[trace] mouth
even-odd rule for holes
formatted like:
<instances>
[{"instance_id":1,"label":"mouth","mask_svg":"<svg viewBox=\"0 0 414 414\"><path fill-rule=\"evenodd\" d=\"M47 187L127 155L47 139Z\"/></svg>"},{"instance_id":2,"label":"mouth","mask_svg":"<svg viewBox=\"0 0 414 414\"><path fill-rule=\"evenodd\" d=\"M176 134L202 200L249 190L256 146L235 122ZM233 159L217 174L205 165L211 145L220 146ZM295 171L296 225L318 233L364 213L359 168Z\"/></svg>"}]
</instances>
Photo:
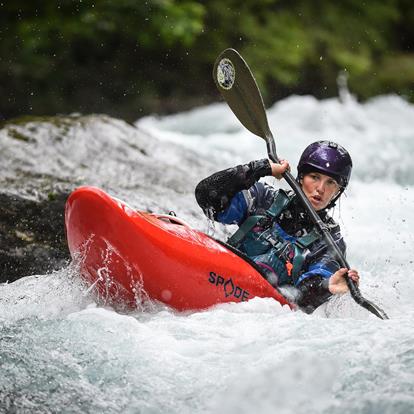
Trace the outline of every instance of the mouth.
<instances>
[{"instance_id":1,"label":"mouth","mask_svg":"<svg viewBox=\"0 0 414 414\"><path fill-rule=\"evenodd\" d=\"M322 201L322 197L321 197L318 195L312 195L311 197L311 201L312 200L317 204L321 203Z\"/></svg>"}]
</instances>

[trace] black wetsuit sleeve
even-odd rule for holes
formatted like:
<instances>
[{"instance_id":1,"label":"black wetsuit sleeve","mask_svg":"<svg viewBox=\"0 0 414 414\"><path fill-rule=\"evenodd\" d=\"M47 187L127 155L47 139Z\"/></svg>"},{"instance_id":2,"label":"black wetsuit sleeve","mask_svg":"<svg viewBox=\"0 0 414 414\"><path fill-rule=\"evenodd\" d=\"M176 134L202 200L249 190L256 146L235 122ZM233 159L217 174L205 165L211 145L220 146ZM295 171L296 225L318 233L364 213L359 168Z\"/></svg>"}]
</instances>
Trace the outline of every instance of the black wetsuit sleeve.
<instances>
[{"instance_id":1,"label":"black wetsuit sleeve","mask_svg":"<svg viewBox=\"0 0 414 414\"><path fill-rule=\"evenodd\" d=\"M249 189L253 185L262 177L272 175L271 166L266 158L261 160L253 161L245 165L241 165L218 172L206 178L199 183L196 188L195 193L196 200L203 211L208 217L216 218L217 214L225 210L229 205L233 197L240 191Z\"/></svg>"},{"instance_id":2,"label":"black wetsuit sleeve","mask_svg":"<svg viewBox=\"0 0 414 414\"><path fill-rule=\"evenodd\" d=\"M296 302L299 307L306 313L311 313L318 307L328 300L332 295L328 288L329 284L329 279L325 279L320 276L315 276L306 279L300 284L298 288L299 292L298 298Z\"/></svg>"}]
</instances>

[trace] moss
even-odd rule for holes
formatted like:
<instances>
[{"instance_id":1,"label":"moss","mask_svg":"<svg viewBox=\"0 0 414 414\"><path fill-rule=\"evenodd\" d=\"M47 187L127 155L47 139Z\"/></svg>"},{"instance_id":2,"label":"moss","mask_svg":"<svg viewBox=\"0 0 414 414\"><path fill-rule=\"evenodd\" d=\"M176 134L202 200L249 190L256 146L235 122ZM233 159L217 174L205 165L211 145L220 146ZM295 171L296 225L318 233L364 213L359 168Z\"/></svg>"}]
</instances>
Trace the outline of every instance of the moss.
<instances>
[{"instance_id":1,"label":"moss","mask_svg":"<svg viewBox=\"0 0 414 414\"><path fill-rule=\"evenodd\" d=\"M75 117L67 116L35 116L26 115L14 118L13 118L3 122L3 126L14 125L18 125L23 126L29 123L50 123L56 126L60 126L69 124L78 118L80 116L73 116Z\"/></svg>"},{"instance_id":2,"label":"moss","mask_svg":"<svg viewBox=\"0 0 414 414\"><path fill-rule=\"evenodd\" d=\"M18 131L14 128L9 128L8 131L8 135L12 138L21 141L29 142L31 140L30 137Z\"/></svg>"},{"instance_id":3,"label":"moss","mask_svg":"<svg viewBox=\"0 0 414 414\"><path fill-rule=\"evenodd\" d=\"M53 135L53 139L57 142L62 142L74 126L83 126L91 122L91 116L71 115L66 116L23 116L0 122L0 129L4 129L10 138L26 142L33 142L37 130L45 124L52 126L58 129Z\"/></svg>"},{"instance_id":4,"label":"moss","mask_svg":"<svg viewBox=\"0 0 414 414\"><path fill-rule=\"evenodd\" d=\"M56 200L57 196L58 195L54 192L49 192L47 195L47 197L49 201L53 201Z\"/></svg>"}]
</instances>

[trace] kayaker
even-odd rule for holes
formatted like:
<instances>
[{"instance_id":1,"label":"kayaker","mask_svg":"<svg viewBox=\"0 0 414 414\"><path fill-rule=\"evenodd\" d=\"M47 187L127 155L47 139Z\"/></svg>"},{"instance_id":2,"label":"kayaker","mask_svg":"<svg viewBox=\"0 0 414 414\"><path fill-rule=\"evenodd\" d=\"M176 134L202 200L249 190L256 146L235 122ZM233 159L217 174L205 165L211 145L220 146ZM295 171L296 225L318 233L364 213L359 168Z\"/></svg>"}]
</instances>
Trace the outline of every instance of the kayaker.
<instances>
[{"instance_id":1,"label":"kayaker","mask_svg":"<svg viewBox=\"0 0 414 414\"><path fill-rule=\"evenodd\" d=\"M201 181L196 187L195 194L198 203L208 217L222 223L239 225L239 230L227 241L245 254L259 266L269 282L276 287L296 287L294 300L305 312L310 313L335 294L348 292L345 276L348 270L340 266L322 238L315 229L312 221L297 197L293 192L279 189L259 181L261 177L271 176L281 179L281 174L290 168L287 160L281 160L279 165L267 159L262 159L220 171ZM305 149L298 164L298 180L304 193L322 220L328 227L335 241L345 256L346 246L340 232L340 227L328 214L348 185L352 168L352 161L348 152L341 145L328 141L319 141L311 144ZM358 284L359 276L356 270L352 269L347 273Z\"/></svg>"}]
</instances>

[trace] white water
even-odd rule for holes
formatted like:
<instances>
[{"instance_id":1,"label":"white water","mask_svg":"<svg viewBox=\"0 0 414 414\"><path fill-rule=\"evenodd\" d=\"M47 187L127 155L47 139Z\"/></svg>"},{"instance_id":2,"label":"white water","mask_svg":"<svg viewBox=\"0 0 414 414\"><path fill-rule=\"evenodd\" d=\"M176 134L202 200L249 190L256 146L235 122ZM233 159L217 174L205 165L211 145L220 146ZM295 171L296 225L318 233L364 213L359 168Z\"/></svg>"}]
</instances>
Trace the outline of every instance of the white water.
<instances>
[{"instance_id":1,"label":"white water","mask_svg":"<svg viewBox=\"0 0 414 414\"><path fill-rule=\"evenodd\" d=\"M414 107L396 96L381 97L362 105L347 96L342 103L337 99L318 101L311 97L291 97L280 102L268 111L270 125L276 136L279 155L289 159L294 167L303 148L315 139L333 139L351 151L355 167L349 190L334 214L341 224L348 246L348 260L362 275L361 292L386 310L391 319L383 322L355 304L348 295L336 298L312 315L289 312L271 299L255 299L247 303L222 305L209 311L179 314L160 306L145 312L123 313L97 306L80 281L76 269L69 267L53 274L25 278L11 284L0 285L0 413L14 409L18 412L197 413L414 413L414 282L413 278L414 170L411 153L414 149ZM102 186L134 206L164 212L173 209L183 218L202 230L207 230L208 226L194 200L192 191L201 178L219 169L266 156L264 142L245 131L223 103L161 119L150 117L140 120L136 129L118 121L94 119L92 125L72 131L71 151L62 143L53 142L45 156L40 145L37 151L24 146L6 148L23 169L62 174L61 162L65 163L65 175L81 176L80 182ZM147 148L148 158L134 150L136 146ZM47 128L40 126L37 134L52 134ZM223 235L223 229L216 225L217 234Z\"/></svg>"}]
</instances>

